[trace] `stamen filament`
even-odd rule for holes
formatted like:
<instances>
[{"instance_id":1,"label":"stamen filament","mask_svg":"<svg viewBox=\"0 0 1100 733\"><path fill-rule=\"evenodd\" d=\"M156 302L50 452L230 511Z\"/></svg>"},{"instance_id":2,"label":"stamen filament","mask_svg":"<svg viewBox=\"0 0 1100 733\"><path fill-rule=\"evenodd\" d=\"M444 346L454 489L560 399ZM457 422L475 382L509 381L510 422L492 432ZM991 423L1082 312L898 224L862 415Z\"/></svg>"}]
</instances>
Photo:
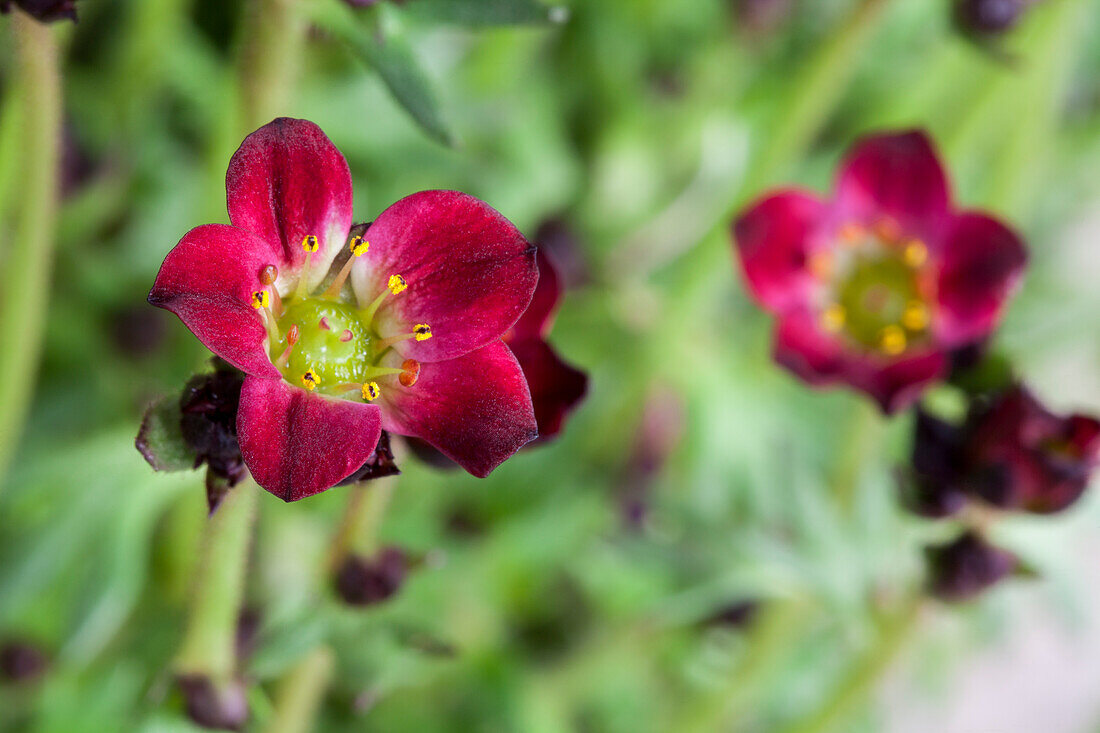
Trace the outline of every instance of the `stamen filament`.
<instances>
[{"instance_id":1,"label":"stamen filament","mask_svg":"<svg viewBox=\"0 0 1100 733\"><path fill-rule=\"evenodd\" d=\"M341 291L349 275L355 259L365 253L369 247L369 243L361 237L357 236L350 241L349 247L351 254L331 284L324 292L321 296L327 299L335 299Z\"/></svg>"},{"instance_id":2,"label":"stamen filament","mask_svg":"<svg viewBox=\"0 0 1100 733\"><path fill-rule=\"evenodd\" d=\"M318 238L311 234L304 237L302 243L302 247L306 254L304 263L300 272L299 279L295 291L295 298L299 300L303 299L308 296L308 283L312 262L312 256L319 248Z\"/></svg>"},{"instance_id":3,"label":"stamen filament","mask_svg":"<svg viewBox=\"0 0 1100 733\"><path fill-rule=\"evenodd\" d=\"M277 266L270 264L261 269L260 280L262 284L266 286L272 301L272 309L276 318L280 317L284 311L283 305L280 293L275 285L279 272Z\"/></svg>"},{"instance_id":4,"label":"stamen filament","mask_svg":"<svg viewBox=\"0 0 1100 733\"><path fill-rule=\"evenodd\" d=\"M407 333L394 336L383 340L378 343L376 348L382 350L402 341L413 339L420 341L429 340L432 336L432 332L429 324L417 324L412 332Z\"/></svg>"},{"instance_id":5,"label":"stamen filament","mask_svg":"<svg viewBox=\"0 0 1100 733\"><path fill-rule=\"evenodd\" d=\"M260 315L268 335L269 343L276 343L281 339L281 335L277 323L268 306L268 298L262 298L264 305L257 305L256 307ZM266 297L267 291L258 291Z\"/></svg>"}]
</instances>

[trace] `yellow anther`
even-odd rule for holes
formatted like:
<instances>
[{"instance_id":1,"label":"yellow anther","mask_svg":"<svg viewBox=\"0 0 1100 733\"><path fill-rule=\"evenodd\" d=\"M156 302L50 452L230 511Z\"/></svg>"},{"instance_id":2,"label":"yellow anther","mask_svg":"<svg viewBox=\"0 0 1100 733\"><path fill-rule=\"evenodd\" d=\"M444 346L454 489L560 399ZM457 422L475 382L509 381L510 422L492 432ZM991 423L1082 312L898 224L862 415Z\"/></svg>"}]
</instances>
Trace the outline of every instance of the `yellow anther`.
<instances>
[{"instance_id":1,"label":"yellow anther","mask_svg":"<svg viewBox=\"0 0 1100 733\"><path fill-rule=\"evenodd\" d=\"M270 304L270 296L267 290L260 290L252 293L252 303L254 308L258 310L267 308Z\"/></svg>"},{"instance_id":2,"label":"yellow anther","mask_svg":"<svg viewBox=\"0 0 1100 733\"><path fill-rule=\"evenodd\" d=\"M381 390L377 382L371 381L362 385L361 393L362 397L365 401L373 401L379 397L381 393Z\"/></svg>"},{"instance_id":3,"label":"yellow anther","mask_svg":"<svg viewBox=\"0 0 1100 733\"><path fill-rule=\"evenodd\" d=\"M396 295L404 291L408 287L407 282L400 274L394 274L389 277L388 282L388 288L392 294Z\"/></svg>"},{"instance_id":4,"label":"yellow anther","mask_svg":"<svg viewBox=\"0 0 1100 733\"><path fill-rule=\"evenodd\" d=\"M922 266L928 260L928 251L927 247L922 241L914 239L908 242L905 246L903 252L903 259L906 265L914 269Z\"/></svg>"},{"instance_id":5,"label":"yellow anther","mask_svg":"<svg viewBox=\"0 0 1100 733\"><path fill-rule=\"evenodd\" d=\"M426 324L417 324L413 331L414 337L416 341L424 341L432 338L432 331L430 325Z\"/></svg>"},{"instance_id":6,"label":"yellow anther","mask_svg":"<svg viewBox=\"0 0 1100 733\"><path fill-rule=\"evenodd\" d=\"M835 333L840 332L844 327L846 320L846 309L838 303L834 303L827 307L821 314L821 323L824 329L830 332Z\"/></svg>"},{"instance_id":7,"label":"yellow anther","mask_svg":"<svg viewBox=\"0 0 1100 733\"><path fill-rule=\"evenodd\" d=\"M306 390L311 392L316 388L319 383L319 378L316 372L312 369L310 369L301 376L301 381Z\"/></svg>"},{"instance_id":8,"label":"yellow anther","mask_svg":"<svg viewBox=\"0 0 1100 733\"><path fill-rule=\"evenodd\" d=\"M903 326L910 331L922 331L928 326L929 320L928 310L924 303L915 300L909 302L904 309L901 320Z\"/></svg>"},{"instance_id":9,"label":"yellow anther","mask_svg":"<svg viewBox=\"0 0 1100 733\"><path fill-rule=\"evenodd\" d=\"M349 247L351 254L356 257L363 255L369 250L369 242L358 236L354 236L350 242Z\"/></svg>"},{"instance_id":10,"label":"yellow anther","mask_svg":"<svg viewBox=\"0 0 1100 733\"><path fill-rule=\"evenodd\" d=\"M808 259L808 267L811 273L820 280L826 280L831 279L834 271L834 258L832 252L825 250L821 250L811 254Z\"/></svg>"},{"instance_id":11,"label":"yellow anther","mask_svg":"<svg viewBox=\"0 0 1100 733\"><path fill-rule=\"evenodd\" d=\"M311 253L316 252L319 247L319 239L314 235L310 234L310 235L305 236L302 242L302 247L304 251Z\"/></svg>"},{"instance_id":12,"label":"yellow anther","mask_svg":"<svg viewBox=\"0 0 1100 733\"><path fill-rule=\"evenodd\" d=\"M892 356L898 355L905 351L907 344L907 339L904 331L899 325L892 324L883 328L880 334L879 343L881 350L886 354Z\"/></svg>"}]
</instances>

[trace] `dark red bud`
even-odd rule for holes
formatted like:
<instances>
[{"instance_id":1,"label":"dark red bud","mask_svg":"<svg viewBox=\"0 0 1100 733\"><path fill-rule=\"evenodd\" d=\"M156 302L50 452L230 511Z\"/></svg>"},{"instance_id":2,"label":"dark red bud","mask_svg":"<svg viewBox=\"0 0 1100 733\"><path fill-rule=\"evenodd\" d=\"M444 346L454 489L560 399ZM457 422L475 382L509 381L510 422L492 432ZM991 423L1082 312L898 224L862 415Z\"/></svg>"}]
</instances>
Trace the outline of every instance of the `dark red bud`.
<instances>
[{"instance_id":1,"label":"dark red bud","mask_svg":"<svg viewBox=\"0 0 1100 733\"><path fill-rule=\"evenodd\" d=\"M969 531L946 545L928 547L925 551L928 564L929 593L946 602L959 602L972 599L1010 574L1018 567L1016 555L991 545L975 532Z\"/></svg>"},{"instance_id":2,"label":"dark red bud","mask_svg":"<svg viewBox=\"0 0 1100 733\"><path fill-rule=\"evenodd\" d=\"M0 681L16 683L31 681L37 678L45 671L47 664L47 659L44 653L36 646L26 641L20 640L11 640L0 644Z\"/></svg>"},{"instance_id":3,"label":"dark red bud","mask_svg":"<svg viewBox=\"0 0 1100 733\"><path fill-rule=\"evenodd\" d=\"M245 685L237 679L223 684L216 684L204 675L186 675L178 677L177 682L184 698L187 715L196 724L208 729L242 731L249 718L249 710Z\"/></svg>"},{"instance_id":4,"label":"dark red bud","mask_svg":"<svg viewBox=\"0 0 1100 733\"><path fill-rule=\"evenodd\" d=\"M389 547L381 549L375 556L368 558L356 555L349 555L337 571L335 579L335 588L338 594L346 603L356 606L366 606L376 604L389 599L399 590L405 579L409 568L409 561L405 552L398 548Z\"/></svg>"},{"instance_id":5,"label":"dark red bud","mask_svg":"<svg viewBox=\"0 0 1100 733\"><path fill-rule=\"evenodd\" d=\"M65 19L76 21L76 0L2 0L0 4L0 12L5 13L9 12L13 4L39 21L50 22Z\"/></svg>"},{"instance_id":6,"label":"dark red bud","mask_svg":"<svg viewBox=\"0 0 1100 733\"><path fill-rule=\"evenodd\" d=\"M1019 21L1029 4L1029 0L957 0L955 7L955 21L964 32L985 36L1003 33L1014 27Z\"/></svg>"}]
</instances>

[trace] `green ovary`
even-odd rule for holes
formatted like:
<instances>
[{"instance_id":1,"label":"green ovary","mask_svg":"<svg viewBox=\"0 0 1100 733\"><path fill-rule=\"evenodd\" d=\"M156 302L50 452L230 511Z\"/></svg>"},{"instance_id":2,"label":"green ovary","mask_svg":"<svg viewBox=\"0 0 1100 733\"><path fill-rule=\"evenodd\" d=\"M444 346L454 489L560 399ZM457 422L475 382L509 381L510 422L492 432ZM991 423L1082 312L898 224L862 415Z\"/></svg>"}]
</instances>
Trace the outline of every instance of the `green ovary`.
<instances>
[{"instance_id":1,"label":"green ovary","mask_svg":"<svg viewBox=\"0 0 1100 733\"><path fill-rule=\"evenodd\" d=\"M852 339L867 346L878 346L881 342L883 329L902 322L908 304L922 299L912 270L899 258L888 256L863 259L857 262L837 293L837 303L842 306L846 315L845 329Z\"/></svg>"},{"instance_id":2,"label":"green ovary","mask_svg":"<svg viewBox=\"0 0 1100 733\"><path fill-rule=\"evenodd\" d=\"M279 368L289 382L301 386L303 375L312 370L317 376L317 391L324 393L343 392L342 385L361 382L371 364L373 353L372 338L368 328L360 318L355 308L339 302L309 298L289 304L277 322L281 336L280 342L269 349L274 361L287 347L286 335L295 324L299 330L299 339L292 349L288 362Z\"/></svg>"}]
</instances>

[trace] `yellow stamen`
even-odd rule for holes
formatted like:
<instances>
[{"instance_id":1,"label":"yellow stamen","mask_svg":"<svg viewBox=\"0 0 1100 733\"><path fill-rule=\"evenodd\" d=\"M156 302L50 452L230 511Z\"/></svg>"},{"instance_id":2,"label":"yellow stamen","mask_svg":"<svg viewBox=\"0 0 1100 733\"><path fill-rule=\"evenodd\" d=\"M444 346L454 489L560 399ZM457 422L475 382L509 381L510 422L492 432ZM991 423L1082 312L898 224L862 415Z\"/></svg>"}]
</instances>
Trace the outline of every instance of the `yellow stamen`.
<instances>
[{"instance_id":1,"label":"yellow stamen","mask_svg":"<svg viewBox=\"0 0 1100 733\"><path fill-rule=\"evenodd\" d=\"M414 328L413 334L416 341L424 341L432 338L432 331L430 325L426 324L417 324Z\"/></svg>"},{"instance_id":2,"label":"yellow stamen","mask_svg":"<svg viewBox=\"0 0 1100 733\"><path fill-rule=\"evenodd\" d=\"M903 260L908 267L915 269L920 267L928 260L928 250L926 245L920 240L915 239L909 241L905 246L903 253Z\"/></svg>"},{"instance_id":3,"label":"yellow stamen","mask_svg":"<svg viewBox=\"0 0 1100 733\"><path fill-rule=\"evenodd\" d=\"M924 303L915 300L909 302L904 309L901 321L904 327L909 330L915 332L924 330L928 326L929 320L928 310Z\"/></svg>"},{"instance_id":4,"label":"yellow stamen","mask_svg":"<svg viewBox=\"0 0 1100 733\"><path fill-rule=\"evenodd\" d=\"M270 297L267 290L260 290L252 293L252 304L255 309L259 310L268 308L270 304Z\"/></svg>"},{"instance_id":5,"label":"yellow stamen","mask_svg":"<svg viewBox=\"0 0 1100 733\"><path fill-rule=\"evenodd\" d=\"M369 243L364 240L361 237L357 236L352 238L349 247L351 254L345 262L336 277L324 292L323 297L327 299L332 299L338 296L349 275L355 259L356 258L366 253L369 247Z\"/></svg>"},{"instance_id":6,"label":"yellow stamen","mask_svg":"<svg viewBox=\"0 0 1100 733\"><path fill-rule=\"evenodd\" d=\"M310 369L301 376L301 381L306 390L312 392L313 392L319 383L319 378L315 370Z\"/></svg>"},{"instance_id":7,"label":"yellow stamen","mask_svg":"<svg viewBox=\"0 0 1100 733\"><path fill-rule=\"evenodd\" d=\"M399 274L392 274L388 280L388 287L391 293L395 295L399 294L404 291L408 287L405 279Z\"/></svg>"},{"instance_id":8,"label":"yellow stamen","mask_svg":"<svg viewBox=\"0 0 1100 733\"><path fill-rule=\"evenodd\" d=\"M368 241L359 236L354 236L349 244L349 248L353 256L358 257L364 254L368 251L370 245Z\"/></svg>"},{"instance_id":9,"label":"yellow stamen","mask_svg":"<svg viewBox=\"0 0 1100 733\"><path fill-rule=\"evenodd\" d=\"M302 248L306 253L313 253L319 250L319 239L314 235L310 234L305 236L302 242Z\"/></svg>"},{"instance_id":10,"label":"yellow stamen","mask_svg":"<svg viewBox=\"0 0 1100 733\"><path fill-rule=\"evenodd\" d=\"M891 324L883 328L880 334L879 342L880 348L885 354L892 356L898 355L905 351L907 344L907 339L904 330L898 325Z\"/></svg>"},{"instance_id":11,"label":"yellow stamen","mask_svg":"<svg viewBox=\"0 0 1100 733\"><path fill-rule=\"evenodd\" d=\"M834 303L827 307L821 314L821 323L823 328L828 331L834 333L840 332L844 327L846 320L846 309L838 303Z\"/></svg>"},{"instance_id":12,"label":"yellow stamen","mask_svg":"<svg viewBox=\"0 0 1100 733\"><path fill-rule=\"evenodd\" d=\"M303 265L299 274L299 280L295 290L295 298L299 300L303 299L308 296L308 284L310 272L312 264L312 254L316 252L319 248L319 239L314 235L311 234L304 237L302 244L302 248L306 253Z\"/></svg>"},{"instance_id":13,"label":"yellow stamen","mask_svg":"<svg viewBox=\"0 0 1100 733\"><path fill-rule=\"evenodd\" d=\"M826 250L822 250L813 253L809 256L808 263L808 267L811 273L820 280L830 280L834 271L834 258L832 252Z\"/></svg>"},{"instance_id":14,"label":"yellow stamen","mask_svg":"<svg viewBox=\"0 0 1100 733\"><path fill-rule=\"evenodd\" d=\"M370 381L363 384L361 391L362 398L366 401L373 401L379 397L381 393L381 389L377 383L373 381Z\"/></svg>"}]
</instances>

